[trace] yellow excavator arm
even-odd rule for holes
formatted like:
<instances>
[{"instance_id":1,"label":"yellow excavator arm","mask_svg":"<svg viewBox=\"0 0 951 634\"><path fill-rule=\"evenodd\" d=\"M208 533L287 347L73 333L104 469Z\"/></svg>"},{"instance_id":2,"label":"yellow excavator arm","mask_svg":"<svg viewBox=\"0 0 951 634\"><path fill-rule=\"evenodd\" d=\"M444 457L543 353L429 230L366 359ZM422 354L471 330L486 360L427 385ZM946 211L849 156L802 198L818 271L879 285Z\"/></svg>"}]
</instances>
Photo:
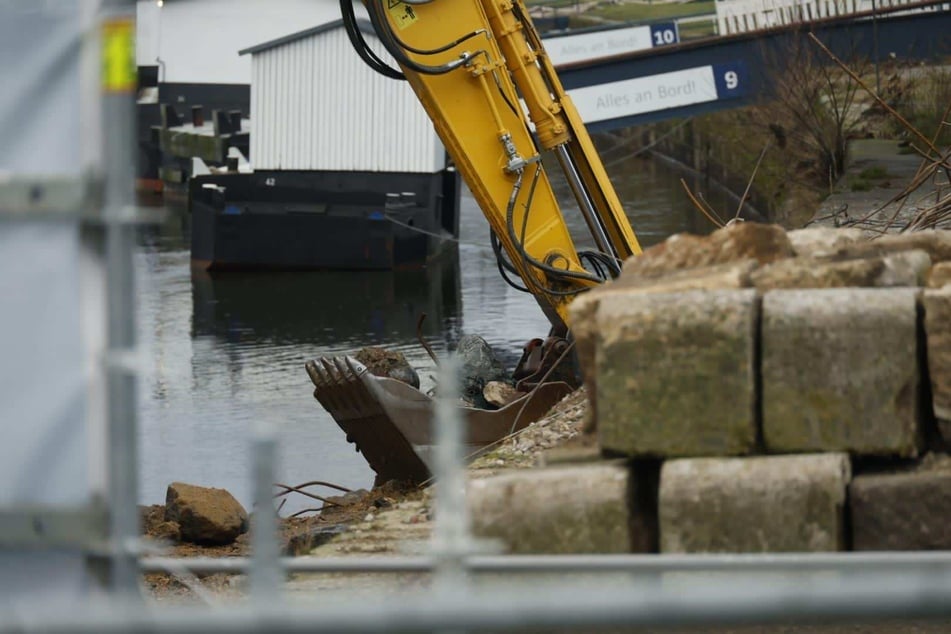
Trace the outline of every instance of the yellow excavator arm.
<instances>
[{"instance_id":1,"label":"yellow excavator arm","mask_svg":"<svg viewBox=\"0 0 951 634\"><path fill-rule=\"evenodd\" d=\"M364 0L373 28L401 69L390 69L359 36L350 0L340 0L350 36L364 60L386 74L407 79L429 115L445 147L488 220L501 264L533 294L558 335L565 336L569 327L567 307L576 295L618 273L621 261L641 249L590 138L570 98L563 89L522 0ZM545 162L560 165L597 247L595 251L577 252L541 159L546 152L553 156Z\"/></svg>"}]
</instances>

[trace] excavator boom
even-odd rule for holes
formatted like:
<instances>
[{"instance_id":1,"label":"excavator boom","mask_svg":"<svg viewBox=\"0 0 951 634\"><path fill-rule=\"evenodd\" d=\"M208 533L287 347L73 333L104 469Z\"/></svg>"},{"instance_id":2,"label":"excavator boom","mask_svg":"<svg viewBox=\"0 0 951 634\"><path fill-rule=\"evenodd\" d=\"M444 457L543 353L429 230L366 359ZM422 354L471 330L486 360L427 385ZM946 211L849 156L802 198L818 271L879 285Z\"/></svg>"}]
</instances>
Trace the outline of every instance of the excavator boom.
<instances>
[{"instance_id":1,"label":"excavator boom","mask_svg":"<svg viewBox=\"0 0 951 634\"><path fill-rule=\"evenodd\" d=\"M566 335L568 327L567 307L574 296L617 272L621 261L641 249L576 108L562 87L522 0L363 0L376 32L424 106L447 150L486 217L505 256L506 266L534 296L558 334ZM561 166L597 247L595 251L577 252L542 160L545 153L553 156L545 162Z\"/></svg>"}]
</instances>

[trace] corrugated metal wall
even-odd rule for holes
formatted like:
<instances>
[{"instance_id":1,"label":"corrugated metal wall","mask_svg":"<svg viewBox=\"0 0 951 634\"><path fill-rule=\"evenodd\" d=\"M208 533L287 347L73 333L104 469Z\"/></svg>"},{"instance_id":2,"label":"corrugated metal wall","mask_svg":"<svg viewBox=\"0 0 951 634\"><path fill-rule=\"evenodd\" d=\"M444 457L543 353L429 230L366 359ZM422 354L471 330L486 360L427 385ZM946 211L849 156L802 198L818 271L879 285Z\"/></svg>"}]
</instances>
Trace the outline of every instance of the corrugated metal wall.
<instances>
[{"instance_id":1,"label":"corrugated metal wall","mask_svg":"<svg viewBox=\"0 0 951 634\"><path fill-rule=\"evenodd\" d=\"M383 77L368 68L353 49L342 27L253 54L252 70L252 108L251 161L255 169L294 170L352 170L367 171L434 172L444 168L444 151L429 119L408 84ZM380 56L388 59L377 39L365 35Z\"/></svg>"}]
</instances>

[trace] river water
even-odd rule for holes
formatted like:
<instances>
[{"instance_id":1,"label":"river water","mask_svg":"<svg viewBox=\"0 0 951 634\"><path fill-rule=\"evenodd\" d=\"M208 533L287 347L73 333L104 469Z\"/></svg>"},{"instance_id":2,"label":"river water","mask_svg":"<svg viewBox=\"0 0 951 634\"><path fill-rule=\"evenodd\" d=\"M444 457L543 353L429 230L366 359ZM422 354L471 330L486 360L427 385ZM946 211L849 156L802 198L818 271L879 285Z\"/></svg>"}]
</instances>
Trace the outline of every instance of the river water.
<instances>
[{"instance_id":1,"label":"river water","mask_svg":"<svg viewBox=\"0 0 951 634\"><path fill-rule=\"evenodd\" d=\"M371 487L374 474L312 395L313 387L303 368L306 361L319 356L352 352L366 345L381 345L402 351L420 374L424 387L433 383L434 365L415 339L418 315L427 313L423 333L439 355L447 353L462 334L475 333L484 336L512 369L526 340L547 334L548 324L532 297L508 287L499 275L489 243L487 223L470 194L463 195L459 247L425 270L416 272L231 273L211 275L190 270L187 212L170 208L165 224L144 232L136 255L139 341L150 359L139 381L140 487L142 504L163 503L167 485L174 481L226 488L249 508L251 491L249 445L255 427L273 430L279 441L279 481L292 485L314 480L330 481L351 488ZM652 162L627 156L622 152L605 153L605 163L642 245L649 246L678 231L707 232L712 228L688 203L679 182L680 174ZM285 513L313 506L308 499L296 495L284 509ZM573 231L585 225L575 213L567 219ZM567 186L555 183L561 200L569 200Z\"/></svg>"}]
</instances>

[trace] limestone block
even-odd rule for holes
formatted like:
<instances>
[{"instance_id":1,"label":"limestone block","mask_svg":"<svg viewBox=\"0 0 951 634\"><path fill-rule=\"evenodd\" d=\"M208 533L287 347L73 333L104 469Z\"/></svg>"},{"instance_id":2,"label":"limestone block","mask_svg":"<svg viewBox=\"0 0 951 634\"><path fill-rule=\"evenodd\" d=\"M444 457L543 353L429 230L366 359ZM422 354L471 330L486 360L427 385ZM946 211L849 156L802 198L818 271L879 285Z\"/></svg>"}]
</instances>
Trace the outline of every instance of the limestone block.
<instances>
[{"instance_id":1,"label":"limestone block","mask_svg":"<svg viewBox=\"0 0 951 634\"><path fill-rule=\"evenodd\" d=\"M249 526L249 518L241 504L226 489L208 488L177 482L168 486L166 498L165 521L179 524L181 540L201 544L230 544L241 534L247 531Z\"/></svg>"},{"instance_id":2,"label":"limestone block","mask_svg":"<svg viewBox=\"0 0 951 634\"><path fill-rule=\"evenodd\" d=\"M927 282L927 286L931 288L940 288L945 286L951 284L951 262L941 262L934 265L929 272Z\"/></svg>"},{"instance_id":3,"label":"limestone block","mask_svg":"<svg viewBox=\"0 0 951 634\"><path fill-rule=\"evenodd\" d=\"M863 230L855 228L812 227L788 231L787 236L796 255L800 257L816 257L833 253L837 250L850 244L866 241Z\"/></svg>"},{"instance_id":4,"label":"limestone block","mask_svg":"<svg viewBox=\"0 0 951 634\"><path fill-rule=\"evenodd\" d=\"M922 302L924 309L924 328L926 335L926 342L928 369L934 412L941 435L946 442L951 442L951 286L939 289L925 290L922 295Z\"/></svg>"},{"instance_id":5,"label":"limestone block","mask_svg":"<svg viewBox=\"0 0 951 634\"><path fill-rule=\"evenodd\" d=\"M911 472L857 476L849 487L853 537L853 549L858 550L951 550L951 461L945 460Z\"/></svg>"},{"instance_id":6,"label":"limestone block","mask_svg":"<svg viewBox=\"0 0 951 634\"><path fill-rule=\"evenodd\" d=\"M752 273L752 283L760 291L787 288L883 287L908 286L923 286L931 264L930 258L924 250L912 250L885 255L872 255L865 257L844 259L838 258L794 258L779 261L763 267Z\"/></svg>"},{"instance_id":7,"label":"limestone block","mask_svg":"<svg viewBox=\"0 0 951 634\"><path fill-rule=\"evenodd\" d=\"M600 443L603 450L633 455L682 456L747 454L754 446L756 437L755 376L754 357L755 333L759 304L756 292L751 289L648 295L617 295L603 298L596 321L600 333L596 356L598 417L597 424Z\"/></svg>"},{"instance_id":8,"label":"limestone block","mask_svg":"<svg viewBox=\"0 0 951 634\"><path fill-rule=\"evenodd\" d=\"M917 289L832 289L771 291L763 297L762 356L763 434L767 449L772 452L823 451L849 451L862 454L915 456L919 441L919 377L917 355Z\"/></svg>"},{"instance_id":9,"label":"limestone block","mask_svg":"<svg viewBox=\"0 0 951 634\"><path fill-rule=\"evenodd\" d=\"M677 234L646 250L640 255L629 258L624 264L624 270L638 276L663 274L684 269L701 267L748 259L753 259L762 264L793 256L794 251L785 231L780 226L748 222L741 222L719 229L706 237L687 234Z\"/></svg>"},{"instance_id":10,"label":"limestone block","mask_svg":"<svg viewBox=\"0 0 951 634\"><path fill-rule=\"evenodd\" d=\"M596 325L595 315L602 298L618 294L671 293L695 290L724 289L750 287L750 273L757 267L756 260L746 259L724 264L675 272L670 274L652 277L640 276L625 270L618 278L580 296L572 303L569 309L572 332L576 342L576 350L587 388L593 416L596 421L596 386L595 355L599 330Z\"/></svg>"},{"instance_id":11,"label":"limestone block","mask_svg":"<svg viewBox=\"0 0 951 634\"><path fill-rule=\"evenodd\" d=\"M842 550L844 542L844 508L851 471L848 455L840 453L738 458L705 458L670 460L661 469L659 501L660 547L662 553L818 552Z\"/></svg>"},{"instance_id":12,"label":"limestone block","mask_svg":"<svg viewBox=\"0 0 951 634\"><path fill-rule=\"evenodd\" d=\"M653 540L643 515L645 511L634 506L632 492L637 483L632 481L627 466L616 463L599 463L524 471L469 481L468 500L474 533L480 537L500 540L509 552L527 554L592 553L648 552Z\"/></svg>"},{"instance_id":13,"label":"limestone block","mask_svg":"<svg viewBox=\"0 0 951 634\"><path fill-rule=\"evenodd\" d=\"M868 255L894 253L904 251L919 249L926 251L934 263L942 262L951 260L951 231L945 230L927 230L896 234L888 234L871 241L848 244L838 249L835 253L843 257L859 257Z\"/></svg>"}]
</instances>

